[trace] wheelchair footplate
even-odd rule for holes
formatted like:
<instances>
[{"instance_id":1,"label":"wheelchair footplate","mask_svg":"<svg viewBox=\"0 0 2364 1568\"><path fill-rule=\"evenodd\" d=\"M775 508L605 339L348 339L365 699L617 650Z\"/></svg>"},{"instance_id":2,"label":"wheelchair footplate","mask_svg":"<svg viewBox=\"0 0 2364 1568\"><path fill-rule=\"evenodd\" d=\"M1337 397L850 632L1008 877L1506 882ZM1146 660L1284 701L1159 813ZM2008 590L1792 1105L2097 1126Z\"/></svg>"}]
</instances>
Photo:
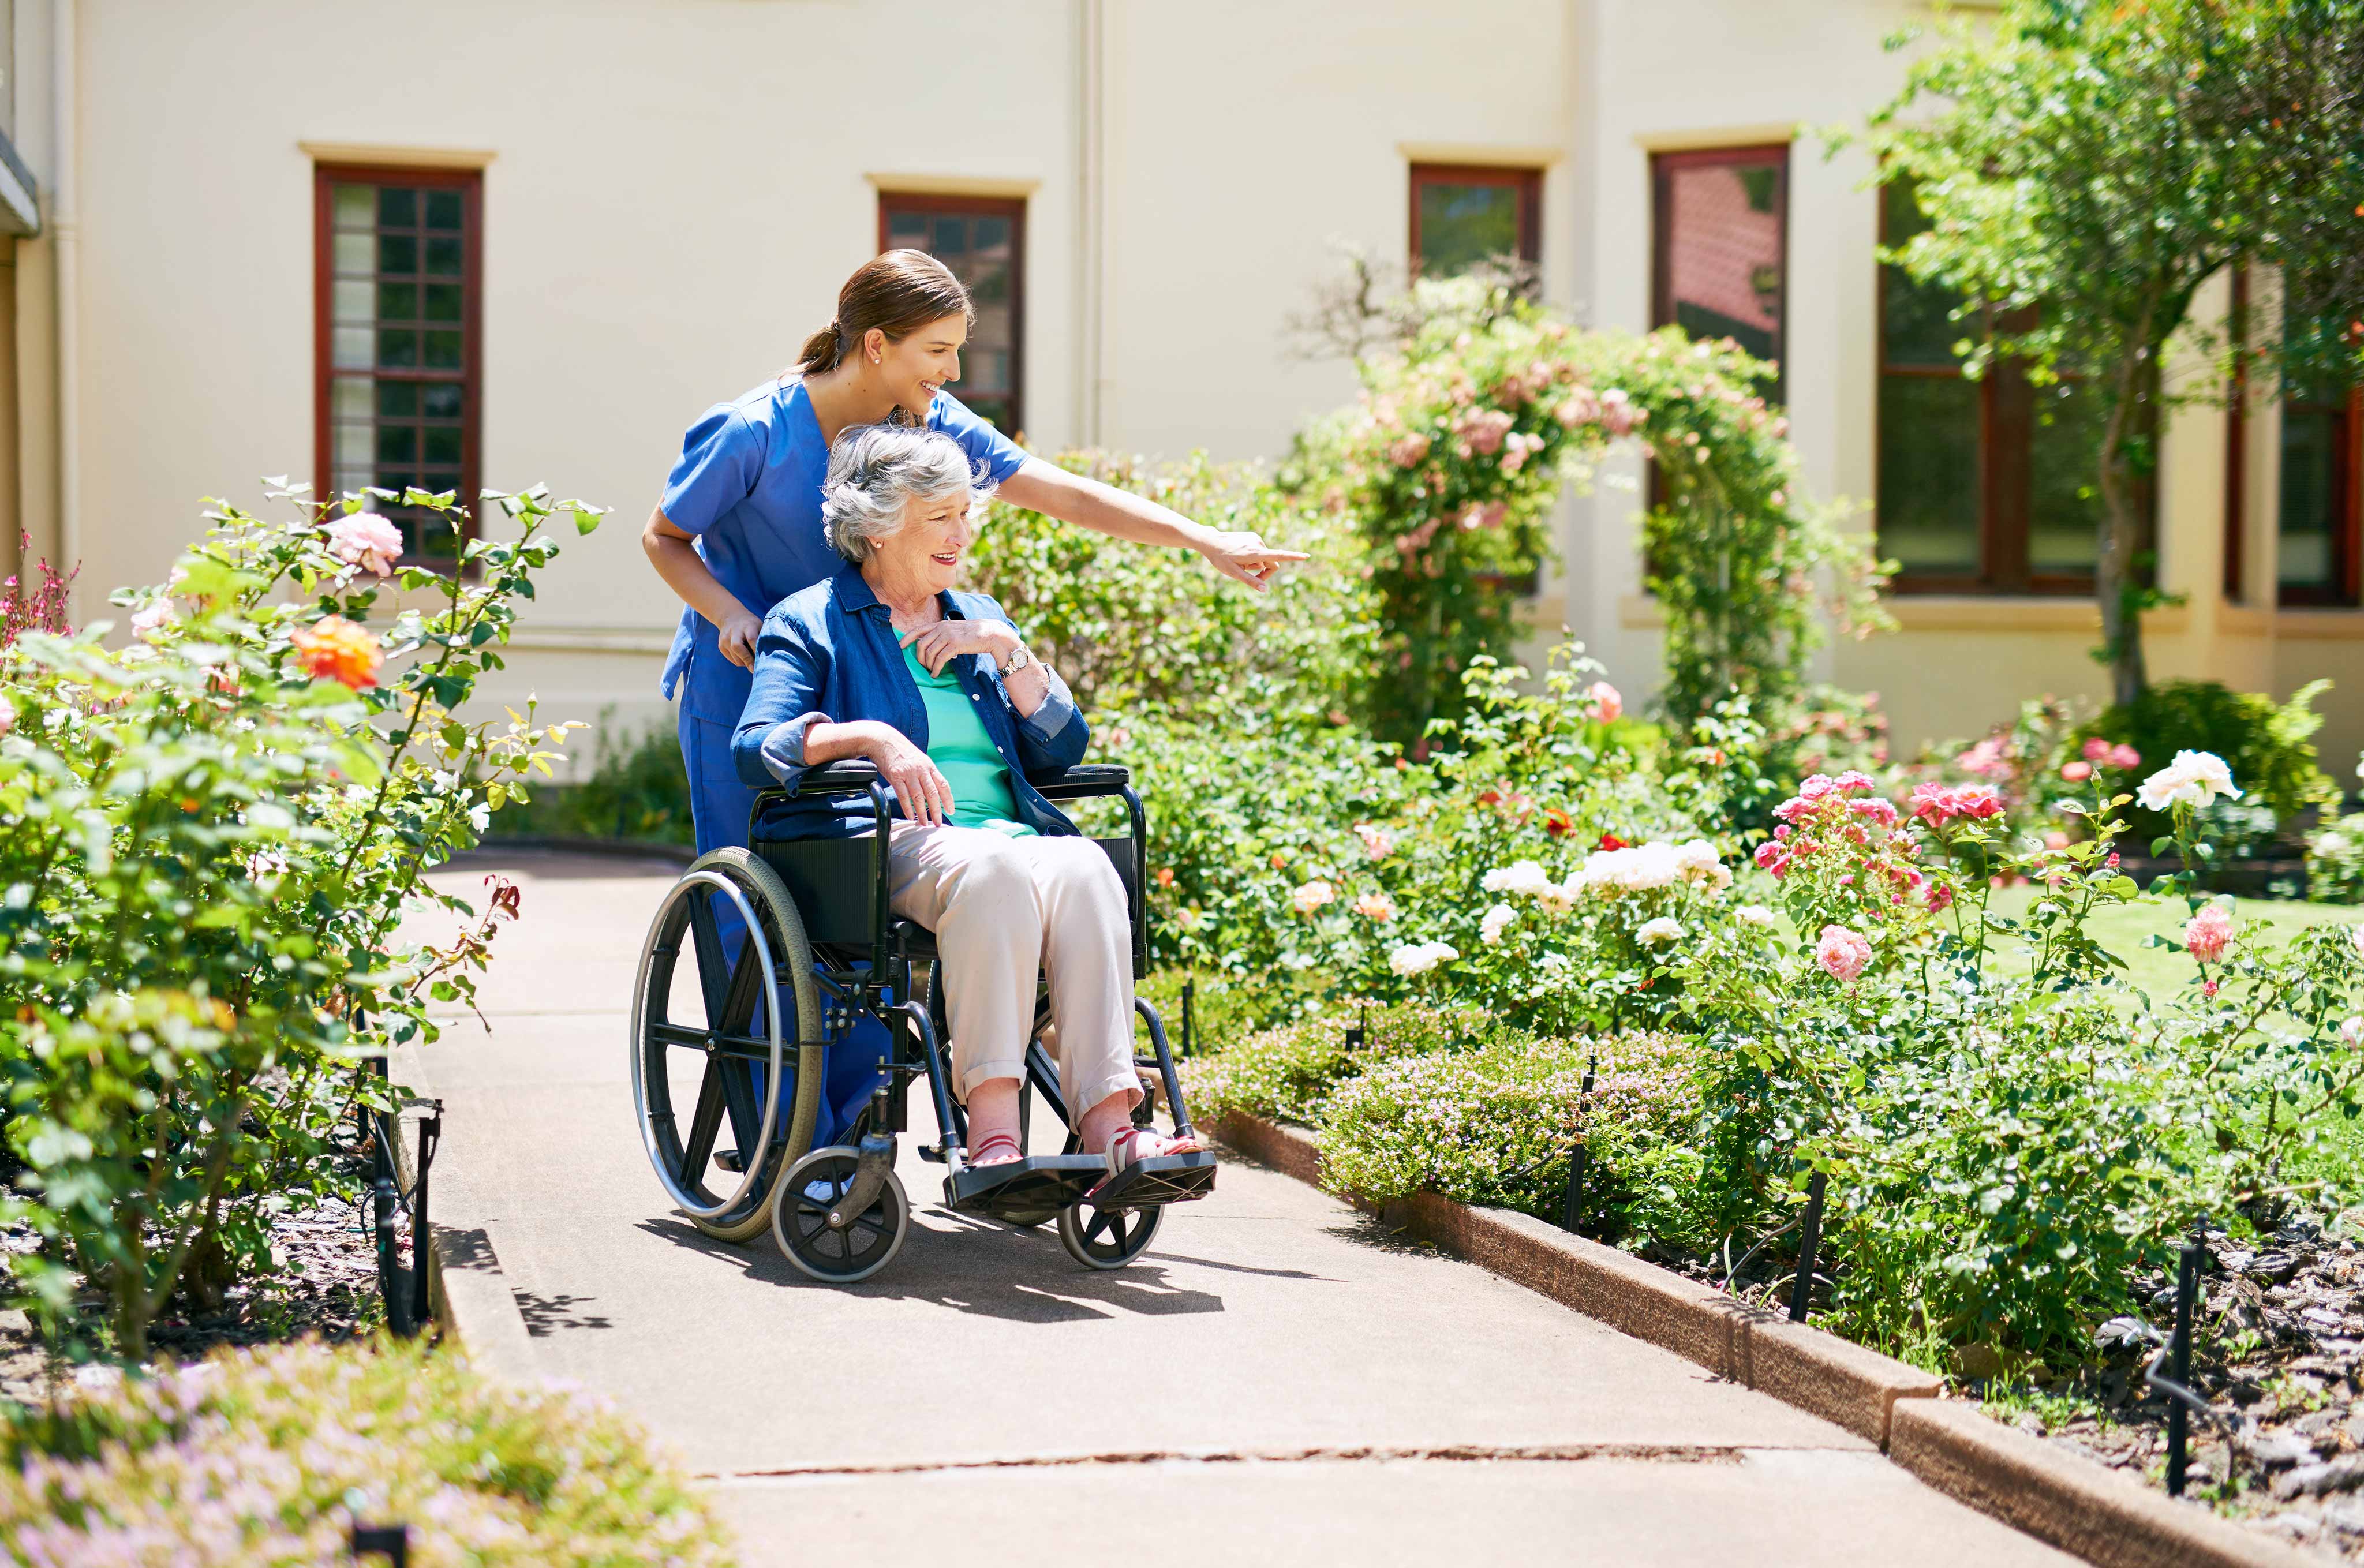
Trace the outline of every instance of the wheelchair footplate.
<instances>
[{"instance_id":1,"label":"wheelchair footplate","mask_svg":"<svg viewBox=\"0 0 2364 1568\"><path fill-rule=\"evenodd\" d=\"M1094 1155L1036 1156L980 1167L969 1167L945 1180L945 1207L955 1212L978 1215L1015 1224L1036 1225L1077 1202L1108 1173L1106 1161Z\"/></svg>"},{"instance_id":2,"label":"wheelchair footplate","mask_svg":"<svg viewBox=\"0 0 2364 1568\"><path fill-rule=\"evenodd\" d=\"M1090 1198L1095 1207L1104 1209L1129 1209L1156 1207L1202 1198L1213 1190L1218 1168L1217 1157L1210 1150L1143 1158L1108 1179ZM1105 1162L1098 1167L1105 1173Z\"/></svg>"}]
</instances>

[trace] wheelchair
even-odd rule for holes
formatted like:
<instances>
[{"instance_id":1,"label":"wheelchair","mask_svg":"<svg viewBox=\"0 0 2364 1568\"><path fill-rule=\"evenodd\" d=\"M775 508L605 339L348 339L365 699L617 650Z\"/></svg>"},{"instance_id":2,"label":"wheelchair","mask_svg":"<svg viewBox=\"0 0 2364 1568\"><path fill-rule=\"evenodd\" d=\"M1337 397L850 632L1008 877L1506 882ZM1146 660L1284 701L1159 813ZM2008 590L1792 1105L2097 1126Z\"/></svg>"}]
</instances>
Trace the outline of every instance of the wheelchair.
<instances>
[{"instance_id":1,"label":"wheelchair","mask_svg":"<svg viewBox=\"0 0 2364 1568\"><path fill-rule=\"evenodd\" d=\"M1065 1104L1045 1036L1051 1015L1040 984L1020 1095L1020 1149L1026 1148L1037 1095L1068 1129L1064 1152L978 1168L965 1159L966 1118L951 1084L945 1006L932 933L890 913L887 845L894 802L885 781L868 762L836 762L809 769L792 790L762 791L750 816L749 849L723 848L698 858L665 895L639 959L630 1048L635 1111L643 1147L667 1195L703 1233L730 1243L751 1241L767 1228L791 1263L811 1278L840 1284L864 1280L892 1262L909 1230L909 1204L894 1166L912 1079L926 1078L939 1137L918 1152L945 1167L943 1207L1024 1230L1054 1220L1065 1251L1087 1269L1121 1268L1149 1247L1168 1204L1205 1196L1217 1175L1211 1151L1147 1158L1112 1177L1103 1158L1083 1153L1076 1128L1084 1108ZM1099 840L1126 888L1134 977L1146 972L1145 814L1125 767L1095 763L1029 780L1050 801L1121 797L1129 817L1130 836ZM831 1050L847 1051L862 1019L886 1026L884 1055L842 1064L875 1068L875 1083L842 1140L813 1147L824 1113ZM866 838L792 840L764 836L766 812L787 799L868 796L876 831ZM1188 1112L1161 1018L1146 1000L1135 999L1152 1049L1133 1061L1145 1090L1132 1120L1148 1126L1162 1093L1177 1137L1191 1136ZM677 1062L697 1073L695 1100L675 1094ZM743 932L735 958L728 952L727 911ZM914 992L914 973L925 963L924 995ZM736 1146L717 1147L726 1121Z\"/></svg>"}]
</instances>

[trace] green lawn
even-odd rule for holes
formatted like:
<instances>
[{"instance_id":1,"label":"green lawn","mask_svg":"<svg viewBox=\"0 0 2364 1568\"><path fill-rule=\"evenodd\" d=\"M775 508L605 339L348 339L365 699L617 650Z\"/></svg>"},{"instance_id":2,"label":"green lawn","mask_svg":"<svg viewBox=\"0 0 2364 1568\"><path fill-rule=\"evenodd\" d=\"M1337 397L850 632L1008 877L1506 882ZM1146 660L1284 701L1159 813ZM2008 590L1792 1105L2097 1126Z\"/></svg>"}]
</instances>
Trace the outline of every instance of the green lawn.
<instances>
[{"instance_id":1,"label":"green lawn","mask_svg":"<svg viewBox=\"0 0 2364 1568\"><path fill-rule=\"evenodd\" d=\"M2142 946L2144 938L2156 933L2179 942L2187 911L2182 900L2147 899L2134 904L2103 908L2089 923L2090 931L2104 947L2127 962L2131 981L2160 1004L2197 976L2196 964L2180 950ZM2254 922L2269 925L2283 938L2305 927L2364 920L2364 909L2350 906L2264 899L2238 899L2234 906L2239 927L2245 933ZM1996 891L1990 907L1994 913L2012 918L2023 918L2039 891L2031 885Z\"/></svg>"}]
</instances>

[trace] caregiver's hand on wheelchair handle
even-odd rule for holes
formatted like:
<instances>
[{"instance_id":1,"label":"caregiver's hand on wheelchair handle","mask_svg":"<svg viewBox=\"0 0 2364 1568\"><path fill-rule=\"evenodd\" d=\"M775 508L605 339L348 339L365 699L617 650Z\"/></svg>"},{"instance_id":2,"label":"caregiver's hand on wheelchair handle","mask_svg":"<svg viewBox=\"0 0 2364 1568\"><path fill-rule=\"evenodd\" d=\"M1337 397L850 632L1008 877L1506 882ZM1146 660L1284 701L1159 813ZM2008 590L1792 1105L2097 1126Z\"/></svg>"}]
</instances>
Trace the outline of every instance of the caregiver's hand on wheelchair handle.
<instances>
[{"instance_id":1,"label":"caregiver's hand on wheelchair handle","mask_svg":"<svg viewBox=\"0 0 2364 1568\"><path fill-rule=\"evenodd\" d=\"M761 618L742 609L726 617L718 626L718 644L724 657L731 662L743 668L753 669L763 623Z\"/></svg>"}]
</instances>

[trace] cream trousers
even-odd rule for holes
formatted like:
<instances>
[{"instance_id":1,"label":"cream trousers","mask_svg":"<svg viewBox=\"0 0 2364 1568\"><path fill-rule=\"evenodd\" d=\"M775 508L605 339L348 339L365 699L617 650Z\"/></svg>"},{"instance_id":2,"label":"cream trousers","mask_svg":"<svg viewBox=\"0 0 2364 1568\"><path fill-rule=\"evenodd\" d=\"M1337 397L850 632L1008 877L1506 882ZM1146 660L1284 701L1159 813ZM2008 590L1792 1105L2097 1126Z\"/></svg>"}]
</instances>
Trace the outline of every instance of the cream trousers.
<instances>
[{"instance_id":1,"label":"cream trousers","mask_svg":"<svg viewBox=\"0 0 2364 1568\"><path fill-rule=\"evenodd\" d=\"M933 931L943 973L953 1084L964 1101L977 1084L1003 1078L1023 1079L1040 970L1047 978L1060 1089L1074 1121L1112 1095L1127 1093L1130 1106L1141 1094L1134 1072L1130 923L1124 886L1102 848L1082 837L1008 837L983 829L898 823L889 844L892 911Z\"/></svg>"}]
</instances>

